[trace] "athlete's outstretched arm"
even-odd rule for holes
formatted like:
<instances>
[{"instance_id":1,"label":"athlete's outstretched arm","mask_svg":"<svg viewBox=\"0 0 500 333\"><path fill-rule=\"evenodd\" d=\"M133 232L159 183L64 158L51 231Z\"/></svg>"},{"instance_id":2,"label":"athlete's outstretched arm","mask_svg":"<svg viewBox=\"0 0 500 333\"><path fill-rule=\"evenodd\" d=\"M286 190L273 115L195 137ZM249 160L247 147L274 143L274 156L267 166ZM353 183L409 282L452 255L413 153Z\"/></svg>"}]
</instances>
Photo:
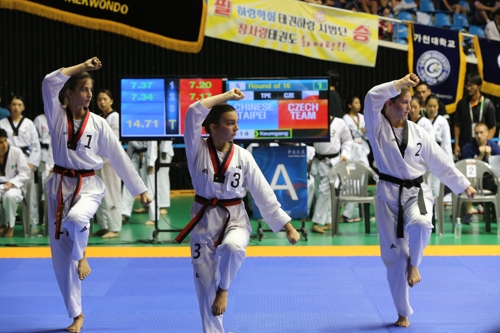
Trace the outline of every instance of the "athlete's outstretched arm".
<instances>
[{"instance_id":1,"label":"athlete's outstretched arm","mask_svg":"<svg viewBox=\"0 0 500 333\"><path fill-rule=\"evenodd\" d=\"M91 71L100 69L102 67L102 63L101 62L97 57L94 57L89 59L82 63L69 67L61 69L61 73L67 76L71 76L87 71Z\"/></svg>"},{"instance_id":2,"label":"athlete's outstretched arm","mask_svg":"<svg viewBox=\"0 0 500 333\"><path fill-rule=\"evenodd\" d=\"M224 93L206 98L204 99L200 102L205 108L210 109L214 106L218 104L227 102L229 100L240 100L244 98L245 97L241 90L237 88L234 88Z\"/></svg>"}]
</instances>

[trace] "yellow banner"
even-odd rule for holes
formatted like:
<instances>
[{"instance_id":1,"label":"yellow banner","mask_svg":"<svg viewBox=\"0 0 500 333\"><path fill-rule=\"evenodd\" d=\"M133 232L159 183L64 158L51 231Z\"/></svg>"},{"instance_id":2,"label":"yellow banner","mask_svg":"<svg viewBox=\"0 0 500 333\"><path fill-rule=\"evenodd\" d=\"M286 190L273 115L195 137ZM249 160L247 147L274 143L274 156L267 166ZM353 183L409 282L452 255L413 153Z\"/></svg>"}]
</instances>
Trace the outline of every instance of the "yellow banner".
<instances>
[{"instance_id":1,"label":"yellow banner","mask_svg":"<svg viewBox=\"0 0 500 333\"><path fill-rule=\"evenodd\" d=\"M329 8L321 6L314 6L301 1L289 0L272 1L268 0L208 0L209 5L206 25L205 36L221 39L229 41L301 55L318 59L371 67L375 67L378 45L378 17L373 15Z\"/></svg>"}]
</instances>

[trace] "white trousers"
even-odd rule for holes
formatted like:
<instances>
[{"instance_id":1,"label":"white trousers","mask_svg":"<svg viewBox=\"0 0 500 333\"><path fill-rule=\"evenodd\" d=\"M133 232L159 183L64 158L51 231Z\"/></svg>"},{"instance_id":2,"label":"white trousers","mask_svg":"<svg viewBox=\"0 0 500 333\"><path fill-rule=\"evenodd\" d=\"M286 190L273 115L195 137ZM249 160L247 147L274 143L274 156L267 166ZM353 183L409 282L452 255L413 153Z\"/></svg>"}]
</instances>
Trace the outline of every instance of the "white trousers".
<instances>
[{"instance_id":1,"label":"white trousers","mask_svg":"<svg viewBox=\"0 0 500 333\"><path fill-rule=\"evenodd\" d=\"M23 196L21 189L15 188L13 187L6 191L0 189L0 195L2 203L1 204L1 210L2 217L4 216L6 220L1 222L0 225L4 225L6 224L9 228L13 228L15 225L15 218L18 205L22 202ZM29 229L27 232L29 233Z\"/></svg>"},{"instance_id":2,"label":"white trousers","mask_svg":"<svg viewBox=\"0 0 500 333\"><path fill-rule=\"evenodd\" d=\"M237 226L231 227L229 225L222 243L213 251L213 241L208 240L204 240L199 237L191 237L191 250L193 266L193 276L197 295L204 333L224 333L223 322L223 316L213 316L211 308L215 299L218 287L225 290L229 289L231 283L235 277L246 256L246 248L249 242L250 232L246 227ZM220 280L218 284L218 272L220 272Z\"/></svg>"},{"instance_id":3,"label":"white trousers","mask_svg":"<svg viewBox=\"0 0 500 333\"><path fill-rule=\"evenodd\" d=\"M170 167L161 167L158 172L158 192L157 196L158 202L158 206L161 208L170 208L170 184L169 173ZM160 159L160 163L170 163L173 157L167 154L166 159Z\"/></svg>"},{"instance_id":4,"label":"white trousers","mask_svg":"<svg viewBox=\"0 0 500 333\"><path fill-rule=\"evenodd\" d=\"M404 211L404 238L397 238L397 226L398 206L397 202L386 202L378 194L376 214L380 245L382 259L387 269L387 278L395 306L399 315L404 316L410 316L413 312L409 302L409 288L407 279L408 275L408 259L410 256L412 266L419 267L423 256L423 252L429 240L433 226L431 221L432 217L433 198L424 196L425 204L428 213L421 216L416 197L410 198L403 207Z\"/></svg>"},{"instance_id":5,"label":"white trousers","mask_svg":"<svg viewBox=\"0 0 500 333\"><path fill-rule=\"evenodd\" d=\"M23 212L23 225L25 237L30 235L30 223L38 224L38 207L37 192L37 188L34 182L34 173L32 170L30 173L30 178L27 180L23 189L26 202L26 205L23 205L22 214Z\"/></svg>"},{"instance_id":6,"label":"white trousers","mask_svg":"<svg viewBox=\"0 0 500 333\"><path fill-rule=\"evenodd\" d=\"M310 212L312 204L315 194L315 182L314 177L310 175L307 180L307 216L309 217Z\"/></svg>"},{"instance_id":7,"label":"white trousers","mask_svg":"<svg viewBox=\"0 0 500 333\"><path fill-rule=\"evenodd\" d=\"M337 165L340 161L340 156L336 157L337 158L320 161L316 158L314 158L311 166L311 173L315 179L315 192L316 200L312 222L322 225L332 222L331 201L330 183L329 182L328 173L331 167Z\"/></svg>"},{"instance_id":8,"label":"white trousers","mask_svg":"<svg viewBox=\"0 0 500 333\"><path fill-rule=\"evenodd\" d=\"M134 166L147 188L147 192L153 201L151 203L148 207L149 221L155 221L155 215L156 203L154 199L155 179L155 174L147 175L147 160L144 155L143 158L142 168L139 169L139 154L133 154L132 159L131 159ZM123 186L121 194L122 202L121 214L125 216L130 217L132 212L133 206L135 199L130 193L126 186ZM157 217L160 217L159 212Z\"/></svg>"},{"instance_id":9,"label":"white trousers","mask_svg":"<svg viewBox=\"0 0 500 333\"><path fill-rule=\"evenodd\" d=\"M100 230L108 229L109 231L118 232L122 229L122 221L121 216L122 212L121 193L121 180L111 164L108 162L103 165L102 169L98 170L96 173L104 182L106 189L106 193L96 213L97 220Z\"/></svg>"},{"instance_id":10,"label":"white trousers","mask_svg":"<svg viewBox=\"0 0 500 333\"><path fill-rule=\"evenodd\" d=\"M81 296L81 281L78 275L78 261L82 259L88 241L90 225L90 220L94 215L104 195L104 186L98 177L93 176L83 178L82 187L73 207L69 207L72 199L71 190L74 191L76 180L65 177L63 187L64 207L60 238L55 240L55 226L57 210L57 191L60 181L60 176L55 174L47 181L48 211L48 222L52 262L57 281L70 318L76 317L82 313Z\"/></svg>"}]
</instances>

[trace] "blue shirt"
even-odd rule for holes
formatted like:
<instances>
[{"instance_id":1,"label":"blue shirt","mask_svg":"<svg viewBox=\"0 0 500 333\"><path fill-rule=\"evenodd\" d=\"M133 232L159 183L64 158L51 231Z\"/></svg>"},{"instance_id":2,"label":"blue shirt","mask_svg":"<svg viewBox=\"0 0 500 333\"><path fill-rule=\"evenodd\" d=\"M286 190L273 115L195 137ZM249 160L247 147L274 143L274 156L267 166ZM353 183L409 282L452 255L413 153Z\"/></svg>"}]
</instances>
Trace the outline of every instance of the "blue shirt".
<instances>
[{"instance_id":1,"label":"blue shirt","mask_svg":"<svg viewBox=\"0 0 500 333\"><path fill-rule=\"evenodd\" d=\"M477 157L480 153L479 152L479 148L476 139L472 139L472 140L464 145L461 150L461 158L464 159L473 159ZM500 146L488 139L486 145L490 147L491 147L491 155L500 155ZM484 162L488 163L488 160L486 158L486 154L483 158Z\"/></svg>"},{"instance_id":2,"label":"blue shirt","mask_svg":"<svg viewBox=\"0 0 500 333\"><path fill-rule=\"evenodd\" d=\"M9 110L8 110L4 108L0 107L0 120L4 118L6 118L10 116L11 115Z\"/></svg>"}]
</instances>

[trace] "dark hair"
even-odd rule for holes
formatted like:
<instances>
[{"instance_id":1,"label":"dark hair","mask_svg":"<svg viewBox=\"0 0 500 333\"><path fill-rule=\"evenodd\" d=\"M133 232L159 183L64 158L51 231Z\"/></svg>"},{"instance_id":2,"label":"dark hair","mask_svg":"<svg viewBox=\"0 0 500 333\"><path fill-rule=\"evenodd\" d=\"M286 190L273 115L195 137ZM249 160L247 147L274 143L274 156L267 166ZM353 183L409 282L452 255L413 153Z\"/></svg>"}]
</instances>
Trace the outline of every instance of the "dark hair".
<instances>
[{"instance_id":1,"label":"dark hair","mask_svg":"<svg viewBox=\"0 0 500 333\"><path fill-rule=\"evenodd\" d=\"M476 124L474 128L478 127L479 126L485 126L489 131L489 128L487 124L483 122L480 122L476 123Z\"/></svg>"},{"instance_id":2,"label":"dark hair","mask_svg":"<svg viewBox=\"0 0 500 333\"><path fill-rule=\"evenodd\" d=\"M63 105L66 105L65 100L67 100L68 97L67 96L65 92L65 89L61 89L59 92L58 97L59 102Z\"/></svg>"},{"instance_id":3,"label":"dark hair","mask_svg":"<svg viewBox=\"0 0 500 333\"><path fill-rule=\"evenodd\" d=\"M340 75L337 69L331 69L327 71L327 74L330 78L330 86L336 86L339 84L340 80Z\"/></svg>"},{"instance_id":4,"label":"dark hair","mask_svg":"<svg viewBox=\"0 0 500 333\"><path fill-rule=\"evenodd\" d=\"M418 87L422 85L425 85L429 90L430 88L429 84L425 81L422 80L415 86Z\"/></svg>"},{"instance_id":5,"label":"dark hair","mask_svg":"<svg viewBox=\"0 0 500 333\"><path fill-rule=\"evenodd\" d=\"M61 95L60 93L59 97L59 101L63 104L65 103L61 102L61 97L64 96L64 97L68 97L66 94L66 90L69 89L73 91L82 83L88 80L89 79L93 81L91 75L87 72L81 72L70 77L66 82L61 90L62 92L62 96Z\"/></svg>"},{"instance_id":6,"label":"dark hair","mask_svg":"<svg viewBox=\"0 0 500 333\"><path fill-rule=\"evenodd\" d=\"M26 104L25 100L22 96L18 95L13 95L10 100L9 105L11 104L14 99L17 99L22 101L25 106L26 106Z\"/></svg>"},{"instance_id":7,"label":"dark hair","mask_svg":"<svg viewBox=\"0 0 500 333\"><path fill-rule=\"evenodd\" d=\"M479 74L477 73L472 73L467 75L467 82L470 82L479 86L482 86L482 82L483 82Z\"/></svg>"},{"instance_id":8,"label":"dark hair","mask_svg":"<svg viewBox=\"0 0 500 333\"><path fill-rule=\"evenodd\" d=\"M498 9L494 12L493 13L493 17L498 16L496 15L500 15L500 9Z\"/></svg>"},{"instance_id":9,"label":"dark hair","mask_svg":"<svg viewBox=\"0 0 500 333\"><path fill-rule=\"evenodd\" d=\"M0 138L8 138L7 132L2 128L0 128Z\"/></svg>"},{"instance_id":10,"label":"dark hair","mask_svg":"<svg viewBox=\"0 0 500 333\"><path fill-rule=\"evenodd\" d=\"M433 94L431 94L426 98L425 103L426 106L428 102L432 99L436 99L438 102L439 104L439 97L438 99L437 95Z\"/></svg>"},{"instance_id":11,"label":"dark hair","mask_svg":"<svg viewBox=\"0 0 500 333\"><path fill-rule=\"evenodd\" d=\"M98 94L103 93L109 96L109 98L113 100L113 98L114 100L113 95L109 89L101 89Z\"/></svg>"},{"instance_id":12,"label":"dark hair","mask_svg":"<svg viewBox=\"0 0 500 333\"><path fill-rule=\"evenodd\" d=\"M222 117L222 114L227 112L236 111L234 107L226 103L222 103L222 104L215 105L211 110L204 121L202 125L205 129L205 131L209 134L211 134L210 126L211 124L215 124L217 125L220 121Z\"/></svg>"},{"instance_id":13,"label":"dark hair","mask_svg":"<svg viewBox=\"0 0 500 333\"><path fill-rule=\"evenodd\" d=\"M423 106L423 102L421 98L416 95L412 96L411 102L412 101L416 101L421 107Z\"/></svg>"},{"instance_id":14,"label":"dark hair","mask_svg":"<svg viewBox=\"0 0 500 333\"><path fill-rule=\"evenodd\" d=\"M353 105L352 104L355 99L359 99L360 98L354 95L351 95L350 97L345 100L344 105L344 111L345 113L349 113L350 111L349 105Z\"/></svg>"},{"instance_id":15,"label":"dark hair","mask_svg":"<svg viewBox=\"0 0 500 333\"><path fill-rule=\"evenodd\" d=\"M393 102L395 102L397 98L398 98L404 94L407 93L411 93L410 89L407 87L403 87L402 89L401 87L401 90L400 94L392 98L389 99Z\"/></svg>"}]
</instances>

